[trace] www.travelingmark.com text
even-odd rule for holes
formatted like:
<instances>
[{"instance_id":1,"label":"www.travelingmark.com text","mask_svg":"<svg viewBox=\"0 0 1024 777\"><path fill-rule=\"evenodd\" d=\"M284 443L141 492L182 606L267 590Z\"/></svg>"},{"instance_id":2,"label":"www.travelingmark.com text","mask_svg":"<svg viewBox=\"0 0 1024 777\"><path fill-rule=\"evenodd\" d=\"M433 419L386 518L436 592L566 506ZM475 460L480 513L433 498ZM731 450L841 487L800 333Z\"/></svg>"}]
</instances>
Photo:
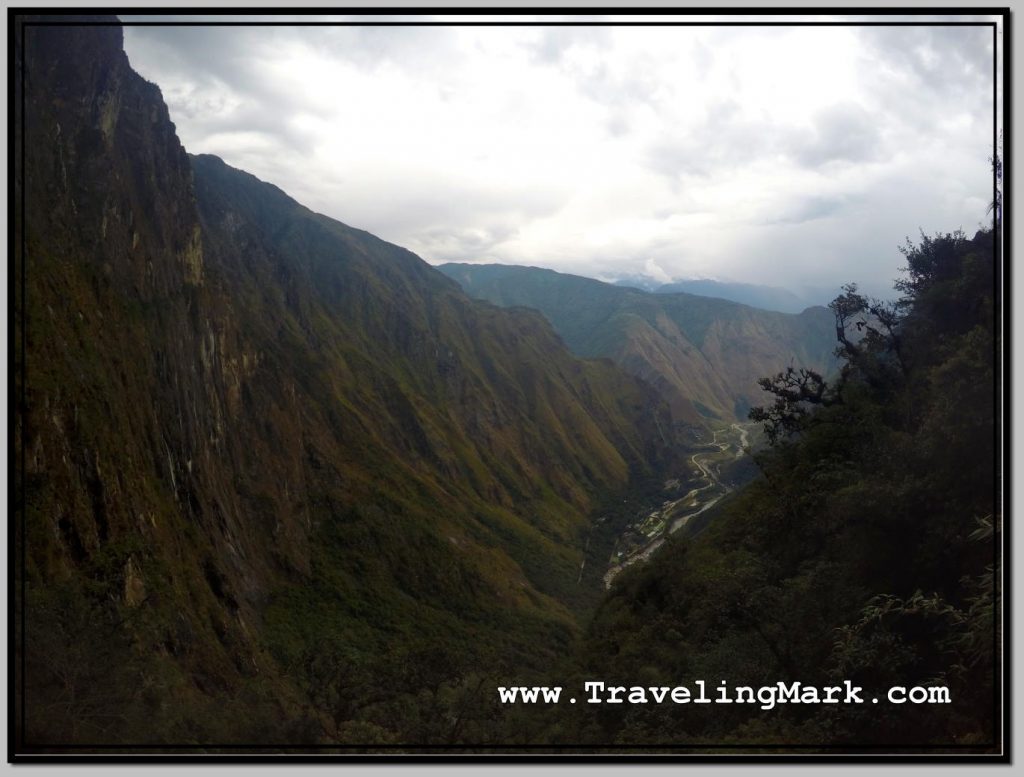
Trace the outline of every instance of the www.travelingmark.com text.
<instances>
[{"instance_id":1,"label":"www.travelingmark.com text","mask_svg":"<svg viewBox=\"0 0 1024 777\"><path fill-rule=\"evenodd\" d=\"M893 704L951 704L949 689L943 686L921 687L892 686L879 696L865 697L863 687L854 685L848 680L841 685L820 687L805 685L799 682L786 683L782 681L772 685L756 687L744 686L729 687L724 680L715 689L708 689L705 680L698 680L693 683L695 690L685 686L623 686L609 685L601 681L588 681L584 683L584 702L590 704L660 704L664 703L691 704L758 704L762 710L770 710L779 704L791 703L806 704L851 704L878 703L883 700ZM562 686L504 686L497 689L501 703L553 704L564 702ZM577 703L576 697L569 697L568 703Z\"/></svg>"}]
</instances>

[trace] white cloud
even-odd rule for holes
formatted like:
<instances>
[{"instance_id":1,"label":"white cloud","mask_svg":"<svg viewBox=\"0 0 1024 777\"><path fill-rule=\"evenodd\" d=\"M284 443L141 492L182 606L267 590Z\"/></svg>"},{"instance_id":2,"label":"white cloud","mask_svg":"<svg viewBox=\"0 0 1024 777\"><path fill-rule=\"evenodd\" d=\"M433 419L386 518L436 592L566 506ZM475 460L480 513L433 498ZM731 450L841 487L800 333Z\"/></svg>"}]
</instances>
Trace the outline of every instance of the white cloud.
<instances>
[{"instance_id":1,"label":"white cloud","mask_svg":"<svg viewBox=\"0 0 1024 777\"><path fill-rule=\"evenodd\" d=\"M977 27L479 27L271 27L128 27L124 39L133 66L160 86L188 151L214 154L280 187L314 209L408 247L430 261L493 261L539 265L593 276L644 272L661 278L702 275L778 285L860 283L881 292L896 274L904 235L972 227L983 221L991 189L991 30Z\"/></svg>"}]
</instances>

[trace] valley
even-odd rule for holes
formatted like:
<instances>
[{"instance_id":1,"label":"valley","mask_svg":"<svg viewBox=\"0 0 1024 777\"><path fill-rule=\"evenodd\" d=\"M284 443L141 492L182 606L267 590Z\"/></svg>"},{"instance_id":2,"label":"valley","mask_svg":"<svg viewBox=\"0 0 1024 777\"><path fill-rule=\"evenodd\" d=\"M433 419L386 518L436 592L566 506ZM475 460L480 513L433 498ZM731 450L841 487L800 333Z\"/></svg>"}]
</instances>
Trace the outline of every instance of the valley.
<instances>
[{"instance_id":1,"label":"valley","mask_svg":"<svg viewBox=\"0 0 1024 777\"><path fill-rule=\"evenodd\" d=\"M687 527L693 519L715 506L722 498L733 491L739 484L723 472L729 473L731 467L748 453L750 424L733 423L713 430L711 441L703 444L704 449L694 453L688 458L693 470L680 477L667 480L664 484L663 495L676 495L686 488L684 495L664 500L660 506L648 511L639 511L636 517L626 528L616 542L603 578L605 588L609 589L617 575L631 565L646 560L663 545L669 536Z\"/></svg>"},{"instance_id":2,"label":"valley","mask_svg":"<svg viewBox=\"0 0 1024 777\"><path fill-rule=\"evenodd\" d=\"M132 70L116 16L49 24L33 17L12 37L15 170L13 365L12 450L19 452L12 513L13 692L18 742L44 752L194 747L203 753L254 746L270 751L407 752L648 748L659 751L721 742L786 743L991 742L991 669L999 658L991 627L1001 608L992 552L1001 541L1001 506L990 497L1003 474L988 455L994 428L995 287L1001 259L991 233L947 235L906 250L905 300L890 310L847 287L833 305L781 312L679 289L653 293L532 267L452 263L435 267L406 248L312 210L276 186L207 153L188 154L158 87ZM494 689L599 677L655 685L704 676L730 685L834 680L837 672L864 684L948 680L959 705L954 717L865 716L848 709L822 720L799 704L771 713L738 704L705 716L697 705L504 707ZM816 394L793 382L812 373L829 381Z\"/></svg>"},{"instance_id":3,"label":"valley","mask_svg":"<svg viewBox=\"0 0 1024 777\"><path fill-rule=\"evenodd\" d=\"M583 358L607 358L653 387L670 408L673 423L677 428L709 430L746 420L748 410L762 402L763 394L758 381L788 363L827 375L834 367L834 319L825 307L810 307L796 315L766 310L726 300L684 293L653 293L535 267L452 263L436 268L457 282L468 295L503 307L531 308L542 313L572 353Z\"/></svg>"}]
</instances>

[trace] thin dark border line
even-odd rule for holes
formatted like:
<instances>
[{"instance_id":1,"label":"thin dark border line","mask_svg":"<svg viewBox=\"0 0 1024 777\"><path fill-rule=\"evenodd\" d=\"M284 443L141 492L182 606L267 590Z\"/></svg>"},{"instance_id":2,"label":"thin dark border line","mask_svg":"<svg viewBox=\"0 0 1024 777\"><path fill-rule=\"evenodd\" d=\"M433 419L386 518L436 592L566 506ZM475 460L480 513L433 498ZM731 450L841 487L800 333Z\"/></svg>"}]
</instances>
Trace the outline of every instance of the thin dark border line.
<instances>
[{"instance_id":1,"label":"thin dark border line","mask_svg":"<svg viewBox=\"0 0 1024 777\"><path fill-rule=\"evenodd\" d=\"M544 751L577 750L599 751L616 749L663 750L675 751L690 750L775 750L798 749L817 751L837 750L844 751L883 751L879 754L890 754L885 745L860 746L856 745L803 744L789 745L695 743L599 745L588 744L526 745L471 744L467 745L391 744L326 744L322 745L278 744L179 745L175 744L94 744L84 746L89 749L110 751L133 750L246 750L286 751L291 750L398 750L403 751L434 750L445 751L452 748L486 751L505 750ZM995 741L987 743L952 745L916 744L901 744L893 749L913 751L904 755L913 755L920 751L965 751L964 755L988 755L969 751L981 751L998 747L999 743ZM52 754L43 751L72 751L69 755L77 754L84 747L75 745L38 745L39 755ZM942 753L942 755L957 756L957 752ZM273 751L261 755L274 755ZM787 753L777 753L783 757Z\"/></svg>"},{"instance_id":2,"label":"thin dark border line","mask_svg":"<svg viewBox=\"0 0 1024 777\"><path fill-rule=\"evenodd\" d=\"M300 21L276 22L182 21L162 23L145 21L129 21L116 24L110 22L88 21L67 23L57 22L31 22L32 26L91 27L117 26L124 27L282 27L364 26L385 27L634 27L876 27L980 27L994 25L994 22L939 22L933 21L911 22L839 22L817 21L795 22L734 22L712 21L701 22L665 21L634 22L594 21L590 22L538 21L370 21L304 22Z\"/></svg>"},{"instance_id":3,"label":"thin dark border line","mask_svg":"<svg viewBox=\"0 0 1024 777\"><path fill-rule=\"evenodd\" d=\"M1005 383L1003 409L1005 428L1012 430L1012 332L1013 312L1009 296L1012 290L1012 267L1007 258L1012 256L1011 245L1012 226L1005 217L1007 205L1012 205L1011 198L1012 165L1009 161L1012 151L1012 109L1013 99L1012 76L1012 52L1010 48L1012 36L1012 24L1003 23L1003 66L1004 84L1002 125L1003 131L1003 194L1002 233L1003 243L1001 255L1004 277L1002 290L1004 299L1003 309L1005 334L1003 351L1004 355L1003 367ZM1004 619L1002 635L1004 646L1004 674L1007 688L1012 687L1012 666L1008 659L1012 654L1011 646L1012 634L1012 611L1005 606L1005 591L1010 590L1012 599L1012 565L1006 562L1006 548L1012 548L1010 541L1013 527L1004 519L1003 553L1001 559L1001 570L1005 578L1005 586L1002 591L1000 611ZM1012 732L1012 695L1006 693L1004 697L1004 730ZM1004 516L1012 509L1012 475L1009 480L1004 477ZM1004 472L1012 472L1012 435L1005 442Z\"/></svg>"},{"instance_id":4,"label":"thin dark border line","mask_svg":"<svg viewBox=\"0 0 1024 777\"><path fill-rule=\"evenodd\" d=\"M460 8L405 6L376 7L356 6L335 15L417 15L440 14L484 16L489 15L590 15L597 16L620 15L676 15L759 16L763 17L784 16L844 15L855 16L989 15L1000 16L1010 12L1009 6L961 6L939 7L903 6L883 7L843 6L809 6L805 8L767 8L754 6L732 7L697 6L685 9L655 6L582 8L561 6L547 7L499 6L494 7ZM292 8L257 8L253 10L237 7L214 6L210 7L157 6L114 9L107 7L54 7L42 9L8 7L12 15L25 15L25 11L51 16L60 15L83 16L98 14L124 13L143 15L187 15L190 11L198 15L254 16L293 15L330 15L331 7L303 6Z\"/></svg>"},{"instance_id":5,"label":"thin dark border line","mask_svg":"<svg viewBox=\"0 0 1024 777\"><path fill-rule=\"evenodd\" d=\"M15 445L15 429L10 429L7 443L8 457L8 483L17 489L16 456L20 455ZM14 318L13 325L17 320L18 311L16 291L17 277L11 275L9 268L7 293L9 310ZM18 634L17 592L13 591L13 577L10 581L15 606L8 606L8 635ZM14 520L8 522L8 547L11 553L18 552L18 515ZM15 682L11 684L11 692L8 696L8 720L15 720L19 714ZM8 67L9 114L14 102L18 81L14 67ZM16 418L17 392L13 384L9 384L8 401L8 421L12 424ZM8 256L15 258L16 269L17 243L14 228L17 219L10 219L8 233ZM8 181L8 200L12 209L16 207L16 171L11 171ZM8 48L12 57L16 57L17 28L9 23L7 34ZM8 138L8 160L19 159L16 133L11 131ZM11 325L7 334L8 354L17 354L15 326ZM17 656L11 650L8 656L8 677L14 680L17 672Z\"/></svg>"},{"instance_id":6,"label":"thin dark border line","mask_svg":"<svg viewBox=\"0 0 1024 777\"><path fill-rule=\"evenodd\" d=\"M768 764L777 762L758 756L747 757L725 754L716 756L703 754L690 756L675 754L653 755L639 754L635 755L609 754L605 757L577 753L557 754L518 754L498 753L490 755L474 753L465 755L449 754L435 756L419 753L412 753L403 758L393 754L327 755L312 755L302 760L288 755L276 763L407 763L424 763L459 762L463 763L524 762L543 763L564 762L601 764L618 763L684 763L716 763ZM19 758L14 762L38 764L49 763L65 765L83 763L213 763L221 764L267 763L267 759L262 755L213 757L191 755L172 758L162 758L154 756L128 756L121 760L102 760L81 756L62 758L44 756L33 760ZM936 755L917 756L908 754L902 759L876 755L852 756L809 755L794 763L800 764L873 763L926 763L949 764L948 756ZM959 760L957 764L981 763L989 765L1010 762L1004 757L996 759L977 756L967 756Z\"/></svg>"},{"instance_id":7,"label":"thin dark border line","mask_svg":"<svg viewBox=\"0 0 1024 777\"><path fill-rule=\"evenodd\" d=\"M503 745L490 743L458 745L404 744L333 744L315 745L293 744L213 744L201 745L159 744L121 744L91 743L87 745L30 745L39 751L36 755L52 754L47 751L69 751L69 755L88 749L111 751L142 750L260 750L277 751L300 750L397 750L404 751L433 750L446 751L452 748L483 751L502 750L554 751L561 750L580 750L599 751L615 749L660 750L676 751L687 750L787 750L798 749L814 751L832 750L873 752L882 751L889 752L886 745L864 745L796 744L776 745L754 744L681 743L620 745L567 743L555 745ZM899 744L894 750L927 751L965 751L964 755L989 755L972 752L1001 747L1000 741L970 744ZM949 752L944 755L957 756L958 752ZM275 755L271 751L265 755Z\"/></svg>"},{"instance_id":8,"label":"thin dark border line","mask_svg":"<svg viewBox=\"0 0 1024 777\"><path fill-rule=\"evenodd\" d=\"M514 749L547 750L571 748L596 749L607 749L609 745L589 746L572 745L546 746L527 745L514 747L510 746L478 745L465 745L457 747L464 749L501 749L505 750ZM22 55L24 60L24 29L25 25L52 26L137 26L133 23L118 23L102 22L75 24L71 23L63 24L59 22L23 22L21 33L23 42ZM25 248L26 232L23 227L22 234L22 245L23 267L21 282L23 293L21 313L23 322L22 331L22 347L25 348L26 336L24 295L26 268L24 261L26 254ZM936 24L905 22L893 26L982 26L989 25L993 26L994 40L997 36L998 30L995 22L967 23L954 23ZM847 746L843 748L839 746L817 745L785 745L785 749L806 748L811 748L819 751L836 748L848 750L867 749L873 750L884 749L884 747L874 746L867 748L860 746ZM973 745L953 746L947 745L941 746L901 745L899 749L939 749L943 750L964 749L978 749L979 747L996 746L993 742L992 745ZM765 745L684 745L683 749L733 749L746 748L765 749ZM133 746L117 745L111 746L89 745L98 749L137 749L141 748L150 749L168 749L172 747L176 749L186 748L191 746L164 745L152 746ZM25 96L24 82L25 68L23 63L22 72L22 91L21 100L22 108L21 123L23 131L21 148L22 168L24 170L25 139L24 134L25 112L24 110ZM680 749L680 744L672 745L643 745L615 746L620 748L625 747L632 749L663 749L676 750ZM378 749L388 749L388 746L376 746L368 748L364 745L332 745L319 748L332 750L353 748ZM392 747L407 750L415 750L449 748L454 746L396 745ZM809 24L805 26L881 26L877 24L871 24L852 21L840 23L815 25ZM209 745L204 748L209 750L242 748L253 749L253 745ZM22 509L23 540L21 546L23 563L22 568L23 584L26 568L24 563L25 555L25 544L24 533L25 511ZM315 26L349 26L348 22L324 22L316 23ZM276 26L314 26L315 23L272 23ZM1001 756L998 754L986 755L981 753L978 757L983 761L990 761ZM143 23L138 26L175 26L179 23L172 22L167 24L153 23ZM942 758L957 754L951 753L937 755L927 754L917 757L936 758ZM997 50L994 46L993 56L994 60L994 72L998 72L998 63ZM22 435L22 443L21 458L23 467L22 476L24 473L25 454L24 445L24 438ZM1008 27L1005 23L1009 13L1009 9L1004 9L1001 14L1004 28ZM25 215L25 188L23 183L21 200L23 205L22 219ZM16 16L15 11L25 10L9 8L8 13L9 21ZM27 371L23 369L22 397L24 401L24 396L26 383L24 377ZM1004 37L1004 69L1007 65L1006 48L1006 40ZM1004 735L1002 743L1004 757L1008 757ZM752 24L748 26L782 26L779 24ZM25 702L24 693L22 693L22 712L24 725L24 712ZM973 9L969 12L976 14L984 13L985 9ZM248 23L232 23L225 26L246 26ZM955 13L958 9L941 9L945 13ZM58 12L54 9L46 9L47 16ZM619 23L609 22L607 26L627 26ZM665 754L665 757L677 757L683 754ZM547 26L541 22L534 22L533 26ZM400 9L386 9L391 13L397 13ZM830 13L835 13L845 9L831 9ZM890 13L899 13L898 9L888 9ZM290 9L289 13L302 12L298 9ZM993 96L998 94L994 81ZM287 746L299 748L310 749L306 746ZM1006 99L1004 95L1004 119L1006 108ZM1005 380L1009 382L1009 374L1005 372ZM24 666L25 654L23 648L22 662ZM994 104L994 114L997 114L997 105ZM49 749L58 749L53 746L43 746ZM578 13L580 9L566 9ZM428 9L415 9L422 13ZM437 26L452 24L441 22ZM128 754L124 757L132 758L134 754ZM639 756L632 756L629 760L635 760ZM825 756L830 760L838 756ZM23 645L25 636L23 628L22 637ZM314 11L318 9L306 9L307 12ZM681 25L662 25L657 26L683 26ZM915 754L905 754L912 758ZM207 754L201 757L208 757L213 754ZM779 757L785 757L785 754L778 754ZM917 9L917 13L921 13L922 9ZM252 26L270 26L253 24ZM82 9L74 9L80 13ZM697 13L697 11L689 11L689 13ZM993 180L995 186L995 178L993 172ZM489 757L497 757L497 753ZM37 756L34 760L38 760L41 756ZM91 758L87 758L91 762L95 761ZM60 762L68 762L65 758ZM1007 496L1010 491L1007 486ZM614 753L608 755L614 758ZM997 132L994 126L993 133ZM1005 421L1007 416L1000 420ZM265 757L265 754L256 757ZM601 9L606 11L614 9ZM213 23L209 27L218 24ZM390 754L382 754L386 757ZM546 752L544 756L550 755ZM804 13L803 9L799 13ZM23 611L28 608L23 607Z\"/></svg>"},{"instance_id":9,"label":"thin dark border line","mask_svg":"<svg viewBox=\"0 0 1024 777\"><path fill-rule=\"evenodd\" d=\"M993 78L992 97L992 198L992 223L993 229L992 240L993 258L998 257L998 224L1000 217L998 210L998 183L995 167L998 156L997 138L998 124L998 89L997 84L998 72L998 30L993 26L992 35L993 55L992 74ZM998 424L993 424L993 473L999 472L999 463L1002 457L1002 433ZM993 276L993 332L997 331L1001 304L998 287L999 281L999 273L994 271ZM993 573L993 601L998 599L996 579L997 559L999 542L994 532L992 545ZM995 690L1001 673L999 662L994 660L993 669L993 713L1001 699L1001 694ZM1001 375L996 376L997 368L993 375L993 414L995 415L999 402ZM1001 346L1001 336L993 336L993 352L994 364L1001 364L998 359L998 351ZM998 608L993 606L993 651L996 645L996 620L998 616ZM997 495L998 506L994 504L993 509L998 509L1002 516L1002 499ZM994 513L992 518L994 525L997 520ZM993 717L993 725L997 718Z\"/></svg>"},{"instance_id":10,"label":"thin dark border line","mask_svg":"<svg viewBox=\"0 0 1024 777\"><path fill-rule=\"evenodd\" d=\"M997 134L998 128L998 29L993 26L992 35L993 54L992 123L992 159L993 169L992 182L993 258L999 257L999 222L1003 216L999 213L998 192L998 180L995 167L999 159ZM998 424L993 424L993 472L998 473L1002 455L1003 433ZM993 323L993 332L998 329L1002 304L998 287L1000 280L998 272L993 272L993 314L996 319ZM998 565L999 543L994 533L992 542L993 574L993 605L998 599L998 585L996 578ZM1000 661L994 661L993 670L993 713L1001 703L1001 692L996 690L1001 674ZM997 376L993 374L993 414L997 412L1001 390L1002 375ZM1000 608L993 606L993 651L997 644L997 620ZM998 358L998 352L1002 345L1002 336L993 339L994 364L1003 364ZM1000 514L999 523L1004 514L1001 497L998 506ZM994 714L993 725L998 718ZM993 522L997 520L993 514Z\"/></svg>"},{"instance_id":11,"label":"thin dark border line","mask_svg":"<svg viewBox=\"0 0 1024 777\"><path fill-rule=\"evenodd\" d=\"M20 30L22 62L20 106L21 144L20 148L22 181L20 198L22 223L21 238L21 292L20 309L21 323L21 414L27 413L27 306L26 302L27 280L27 181L25 176L26 104L25 74L26 70L26 37L24 23ZM24 744L27 720L26 677L27 643L27 528L25 482L25 430L23 417L22 426L20 459L21 467L20 477L15 484L19 484L21 528L20 554L21 558L21 703L20 707L21 725L21 744Z\"/></svg>"},{"instance_id":12,"label":"thin dark border line","mask_svg":"<svg viewBox=\"0 0 1024 777\"><path fill-rule=\"evenodd\" d=\"M1012 333L1013 309L1008 303L1012 288L1012 263L1005 258L1011 256L1011 227L1005 215L1012 206L1011 195L1012 163L1012 52L1011 48L1012 24L1006 24L1008 17L1004 17L1002 26L1003 38L1003 69L1004 77L1002 127L1003 135L1003 197L1000 217L1002 242L1000 258L1003 271L1001 309L1004 327L1002 364L1004 388L1002 407L1004 429L1012 429ZM1005 690L1012 687L1012 665L1009 659L1012 654L1012 608L1006 607L1005 591L1012 591L1012 565L1006 563L1006 547L1012 549L1012 522L1004 520L1012 508L1012 476L1008 479L1004 476L1002 480L1004 492L1000 569L1003 580L997 574L996 581L1001 593L999 612L1003 620L1003 648L1002 659L1004 684L1001 689L1004 733L1012 731L1012 695ZM1012 472L1012 430L1010 435L1004 435L1003 473ZM1003 747L1009 757L1012 749L1012 736Z\"/></svg>"},{"instance_id":13,"label":"thin dark border line","mask_svg":"<svg viewBox=\"0 0 1024 777\"><path fill-rule=\"evenodd\" d=\"M649 745L629 745L539 746L513 745L503 746L473 746L475 752L464 755L498 755L506 751L529 751L536 755L571 755L578 751L610 751L605 753L580 753L595 756L615 756L623 749L650 749ZM236 747L259 751L249 755L270 756L289 756L294 754L277 751L314 749L323 750L343 750L364 749L368 755L392 755L392 753L373 753L378 750L401 750L408 755L433 755L419 751L438 750L445 756L450 745L430 745L408 746L378 744L367 748L361 745L321 745L313 747L302 745L291 745L281 748L240 746ZM752 745L742 746L715 745L703 747L659 747L663 752L646 754L660 758L679 754L687 750L713 751L745 747L768 751L782 751L791 746ZM976 756L989 760L999 754L983 752L985 745L960 746L980 752L947 752L949 747L928 746L924 755L968 758ZM901 746L891 752L882 746L870 748L873 752L866 755L911 757L919 754L920 748ZM190 749L195 754L233 758L239 754L213 752L228 749L223 747L173 746L177 749ZM51 747L27 755L38 757L55 757L66 760L82 753L72 751L65 756L50 751L62 749L74 750L73 746ZM94 747L95 750L104 750L106 755L121 755L128 758L137 755L132 753L119 753L125 746ZM806 748L820 751L837 750L844 752L853 751L854 747L821 745ZM767 752L754 754L785 758L793 754L786 752ZM148 747L155 752L149 755L159 755L166 745ZM829 754L811 752L799 755L803 758ZM188 753L174 755L180 758L189 757Z\"/></svg>"},{"instance_id":14,"label":"thin dark border line","mask_svg":"<svg viewBox=\"0 0 1024 777\"><path fill-rule=\"evenodd\" d=\"M8 225L8 256L14 258L13 272L9 268L7 295L11 319L8 334L8 353L17 366L15 326L18 320L18 310L15 290L18 279L16 275L17 241L15 235L16 214L11 212ZM8 112L10 117L16 98L16 91L19 81L15 74L17 29L9 20L7 33L8 49L13 60L8 69ZM8 657L8 673L10 689L8 696L8 720L17 720L19 715L17 699L17 656L10 650ZM8 635L16 635L12 643L17 644L18 629L17 593L14 589L16 570L9 569L8 581L10 590L8 609ZM19 453L15 445L15 429L9 429L8 448L8 483L17 488L15 458ZM16 423L17 394L14 371L10 372L8 386L8 423ZM9 559L17 552L19 535L18 530L19 522L17 513L8 526L8 549ZM16 207L16 176L19 171L11 170L8 182L8 196L9 210L14 211ZM20 160L17 149L17 141L13 126L9 126L8 149L9 160ZM17 494L9 490L8 495L9 505L16 506ZM8 752L10 756L15 744L9 736ZM8 125L13 125L15 120L11 117Z\"/></svg>"},{"instance_id":15,"label":"thin dark border line","mask_svg":"<svg viewBox=\"0 0 1024 777\"><path fill-rule=\"evenodd\" d=\"M849 762L888 763L949 763L950 754L925 754L861 755L849 753L831 755L820 753L797 757L786 753L741 755L708 753L690 754L682 753L638 754L609 753L604 755L574 752L564 753L539 752L523 753L498 752L492 753L439 753L435 755L413 752L402 754L372 752L355 754L311 754L302 759L294 754L283 754L271 762L282 763L327 763L341 760L355 762L406 762L435 763L454 760L463 762L524 761L544 762L563 761L598 763L622 762L679 763L684 759L688 762L715 763L777 763L788 760L796 764ZM18 757L14 763L95 763L99 757L107 758L104 763L134 763L138 762L161 763L236 763L267 762L272 754L224 755L219 757L202 754L163 757L151 754L147 756L124 755L119 759L109 759L112 754L102 753L92 757L79 755L64 757L43 754L35 758ZM1007 761L1002 755L989 757L979 754L970 754L958 759L955 764L979 763L992 764Z\"/></svg>"}]
</instances>

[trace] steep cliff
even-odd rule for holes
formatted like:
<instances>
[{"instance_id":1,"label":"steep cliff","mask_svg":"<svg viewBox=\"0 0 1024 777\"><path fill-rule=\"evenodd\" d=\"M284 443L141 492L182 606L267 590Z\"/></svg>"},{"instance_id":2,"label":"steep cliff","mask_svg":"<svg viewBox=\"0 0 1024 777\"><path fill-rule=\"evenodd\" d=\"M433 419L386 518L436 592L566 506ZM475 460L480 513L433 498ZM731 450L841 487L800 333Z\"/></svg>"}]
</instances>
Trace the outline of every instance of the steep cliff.
<instances>
[{"instance_id":1,"label":"steep cliff","mask_svg":"<svg viewBox=\"0 0 1024 777\"><path fill-rule=\"evenodd\" d=\"M578 628L574 612L597 593L580 590L578 575L594 510L604 501L656 473L669 457L668 412L653 390L607 361L580 361L569 354L541 315L478 303L409 252L304 209L279 190L210 157L187 157L158 91L129 68L115 19L98 19L95 26L24 25L16 53L18 93L16 212L16 450L25 452L18 468L19 603L24 611L23 737L35 746L150 741L389 741L450 736L451 722L435 711L420 723L405 718L472 684L481 665L495 672L545 664Z\"/></svg>"}]
</instances>

